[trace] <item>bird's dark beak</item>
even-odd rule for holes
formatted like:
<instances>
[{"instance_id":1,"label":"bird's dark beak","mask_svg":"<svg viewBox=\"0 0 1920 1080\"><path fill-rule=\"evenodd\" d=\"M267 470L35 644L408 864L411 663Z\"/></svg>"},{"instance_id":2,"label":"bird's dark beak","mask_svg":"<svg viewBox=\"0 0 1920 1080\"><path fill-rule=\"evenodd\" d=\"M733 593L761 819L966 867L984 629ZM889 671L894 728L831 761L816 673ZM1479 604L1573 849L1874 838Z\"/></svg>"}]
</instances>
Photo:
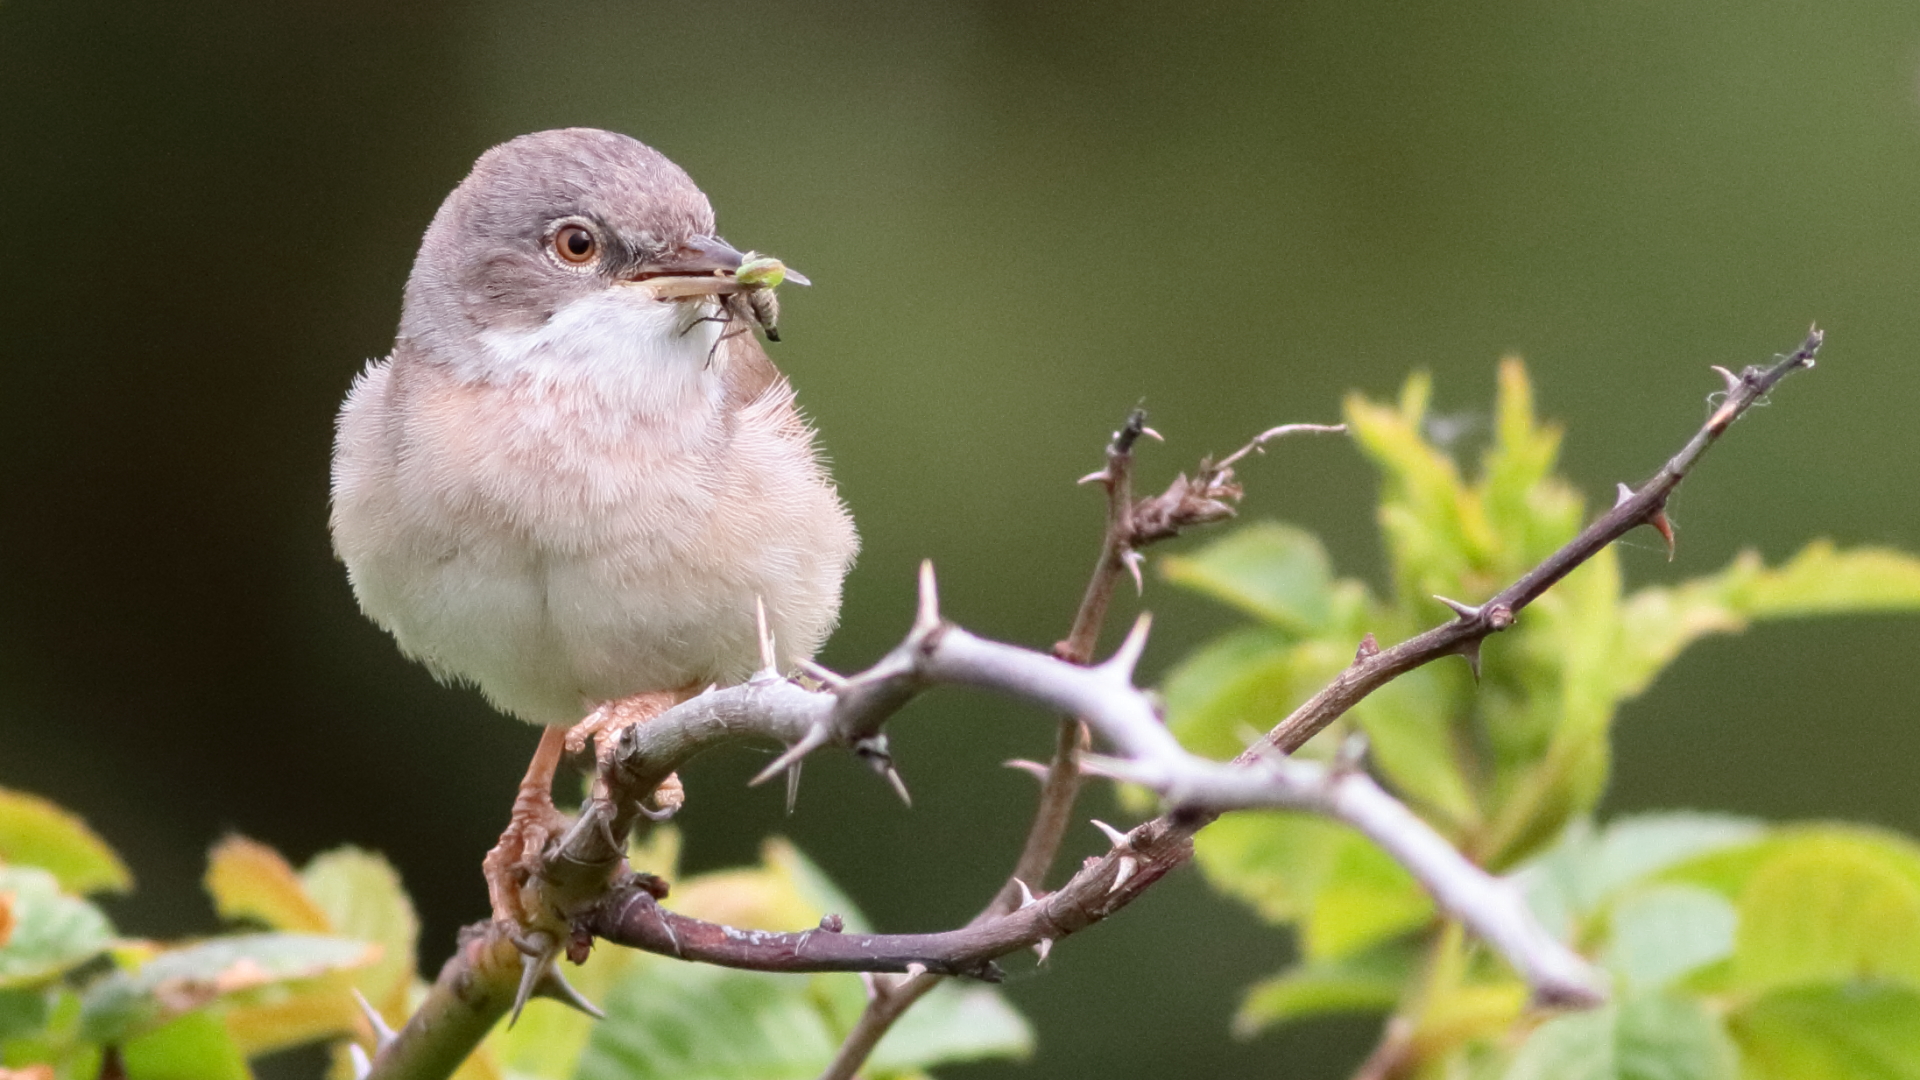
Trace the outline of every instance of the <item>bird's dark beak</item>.
<instances>
[{"instance_id":1,"label":"bird's dark beak","mask_svg":"<svg viewBox=\"0 0 1920 1080\"><path fill-rule=\"evenodd\" d=\"M627 276L629 280L638 281L667 277L730 276L742 266L744 255L718 237L695 237L663 257L639 264Z\"/></svg>"}]
</instances>

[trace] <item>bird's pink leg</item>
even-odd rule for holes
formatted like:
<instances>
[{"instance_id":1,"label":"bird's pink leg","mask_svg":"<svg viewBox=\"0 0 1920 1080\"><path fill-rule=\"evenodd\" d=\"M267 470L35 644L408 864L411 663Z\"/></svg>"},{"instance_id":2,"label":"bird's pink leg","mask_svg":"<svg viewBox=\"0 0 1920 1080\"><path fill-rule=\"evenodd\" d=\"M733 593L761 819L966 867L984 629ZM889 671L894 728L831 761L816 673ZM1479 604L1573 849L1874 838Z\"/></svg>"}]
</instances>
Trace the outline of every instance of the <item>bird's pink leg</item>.
<instances>
[{"instance_id":1,"label":"bird's pink leg","mask_svg":"<svg viewBox=\"0 0 1920 1080\"><path fill-rule=\"evenodd\" d=\"M517 928L529 928L534 913L525 896L548 840L564 831L570 822L553 804L551 785L567 743L568 731L555 727L546 727L516 795L508 826L482 863L495 921Z\"/></svg>"},{"instance_id":2,"label":"bird's pink leg","mask_svg":"<svg viewBox=\"0 0 1920 1080\"><path fill-rule=\"evenodd\" d=\"M590 739L594 742L597 762L604 766L610 760L620 732L629 727L646 722L693 696L700 689L697 684L675 690L641 693L601 704L581 722L567 731L565 744L568 752L580 752ZM672 773L653 791L652 800L664 816L678 810L685 802L684 789L677 775Z\"/></svg>"}]
</instances>

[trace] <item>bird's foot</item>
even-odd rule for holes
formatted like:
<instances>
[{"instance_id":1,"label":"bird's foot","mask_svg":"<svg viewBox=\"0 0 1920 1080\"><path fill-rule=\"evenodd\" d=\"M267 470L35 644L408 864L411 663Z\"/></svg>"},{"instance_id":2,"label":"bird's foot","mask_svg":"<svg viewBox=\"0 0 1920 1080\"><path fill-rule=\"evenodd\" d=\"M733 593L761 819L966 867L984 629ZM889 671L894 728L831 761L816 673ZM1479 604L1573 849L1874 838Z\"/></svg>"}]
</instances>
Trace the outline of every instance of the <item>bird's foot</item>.
<instances>
[{"instance_id":1,"label":"bird's foot","mask_svg":"<svg viewBox=\"0 0 1920 1080\"><path fill-rule=\"evenodd\" d=\"M583 720L567 731L565 745L569 753L583 751L590 739L594 743L596 763L604 770L610 763L622 731L651 720L689 697L693 688L679 691L650 692L602 703ZM656 787L651 797L656 809L648 816L669 817L685 803L684 788L676 773L668 776Z\"/></svg>"},{"instance_id":2,"label":"bird's foot","mask_svg":"<svg viewBox=\"0 0 1920 1080\"><path fill-rule=\"evenodd\" d=\"M504 833L482 862L494 919L519 936L536 928L542 921L536 893L536 880L545 848L550 840L562 834L571 823L553 804L551 787L567 734L559 728L547 728L519 789Z\"/></svg>"}]
</instances>

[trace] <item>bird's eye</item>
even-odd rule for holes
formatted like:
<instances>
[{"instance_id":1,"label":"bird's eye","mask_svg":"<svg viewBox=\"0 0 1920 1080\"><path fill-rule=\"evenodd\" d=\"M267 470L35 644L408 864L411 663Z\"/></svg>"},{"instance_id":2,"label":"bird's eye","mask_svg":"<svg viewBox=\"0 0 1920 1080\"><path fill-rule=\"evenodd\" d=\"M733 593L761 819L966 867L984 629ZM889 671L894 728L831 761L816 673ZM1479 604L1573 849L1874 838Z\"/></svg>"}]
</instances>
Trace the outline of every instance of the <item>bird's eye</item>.
<instances>
[{"instance_id":1,"label":"bird's eye","mask_svg":"<svg viewBox=\"0 0 1920 1080\"><path fill-rule=\"evenodd\" d=\"M561 259L571 264L583 264L591 260L597 252L597 242L591 231L580 225L571 224L563 227L555 233L553 241L554 250Z\"/></svg>"}]
</instances>

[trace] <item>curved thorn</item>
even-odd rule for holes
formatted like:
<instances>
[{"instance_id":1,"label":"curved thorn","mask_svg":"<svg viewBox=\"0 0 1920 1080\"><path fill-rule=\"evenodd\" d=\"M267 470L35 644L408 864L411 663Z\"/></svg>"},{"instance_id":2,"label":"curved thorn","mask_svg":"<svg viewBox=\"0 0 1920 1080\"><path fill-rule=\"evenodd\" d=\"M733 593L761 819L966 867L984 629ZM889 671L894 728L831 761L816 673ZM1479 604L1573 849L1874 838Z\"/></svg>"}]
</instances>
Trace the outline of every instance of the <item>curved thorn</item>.
<instances>
[{"instance_id":1,"label":"curved thorn","mask_svg":"<svg viewBox=\"0 0 1920 1080\"><path fill-rule=\"evenodd\" d=\"M916 962L909 962L905 968L905 973L909 978L922 976L928 974L928 968L924 963Z\"/></svg>"},{"instance_id":2,"label":"curved thorn","mask_svg":"<svg viewBox=\"0 0 1920 1080\"><path fill-rule=\"evenodd\" d=\"M1099 819L1090 819L1091 824L1098 828L1109 840L1113 848L1117 850L1130 850L1131 846L1128 833L1119 830Z\"/></svg>"},{"instance_id":3,"label":"curved thorn","mask_svg":"<svg viewBox=\"0 0 1920 1080\"><path fill-rule=\"evenodd\" d=\"M918 608L913 630L919 633L929 633L941 625L936 576L931 559L922 561L919 572Z\"/></svg>"},{"instance_id":4,"label":"curved thorn","mask_svg":"<svg viewBox=\"0 0 1920 1080\"><path fill-rule=\"evenodd\" d=\"M1730 393L1739 389L1742 384L1742 378L1723 366L1715 365L1710 365L1711 369L1722 377L1726 391Z\"/></svg>"},{"instance_id":5,"label":"curved thorn","mask_svg":"<svg viewBox=\"0 0 1920 1080\"><path fill-rule=\"evenodd\" d=\"M380 1013L371 1004L361 991L357 987L352 990L354 999L361 1011L362 1017L366 1022L374 1035L376 1052L382 1050L396 1038L396 1033L388 1024Z\"/></svg>"},{"instance_id":6,"label":"curved thorn","mask_svg":"<svg viewBox=\"0 0 1920 1080\"><path fill-rule=\"evenodd\" d=\"M1137 867L1137 861L1131 856L1123 856L1118 860L1115 876L1107 891L1109 895L1120 890L1133 874Z\"/></svg>"},{"instance_id":7,"label":"curved thorn","mask_svg":"<svg viewBox=\"0 0 1920 1080\"><path fill-rule=\"evenodd\" d=\"M1477 685L1481 678L1481 639L1476 638L1461 645L1459 651L1469 664L1474 679Z\"/></svg>"},{"instance_id":8,"label":"curved thorn","mask_svg":"<svg viewBox=\"0 0 1920 1080\"><path fill-rule=\"evenodd\" d=\"M1011 879L1017 887L1021 897L1019 908L1024 909L1034 905L1037 901L1029 886L1017 876Z\"/></svg>"},{"instance_id":9,"label":"curved thorn","mask_svg":"<svg viewBox=\"0 0 1920 1080\"><path fill-rule=\"evenodd\" d=\"M749 780L748 786L753 787L762 784L829 741L830 734L824 726L816 725L766 767Z\"/></svg>"},{"instance_id":10,"label":"curved thorn","mask_svg":"<svg viewBox=\"0 0 1920 1080\"><path fill-rule=\"evenodd\" d=\"M787 816L791 817L796 807L800 784L803 760L796 760L787 770L785 812Z\"/></svg>"},{"instance_id":11,"label":"curved thorn","mask_svg":"<svg viewBox=\"0 0 1920 1080\"><path fill-rule=\"evenodd\" d=\"M365 1050L356 1043L349 1043L347 1050L351 1064L354 1080L364 1080L371 1075L371 1062Z\"/></svg>"},{"instance_id":12,"label":"curved thorn","mask_svg":"<svg viewBox=\"0 0 1920 1080\"><path fill-rule=\"evenodd\" d=\"M1111 477L1107 470L1103 469L1080 477L1076 482L1077 485L1084 485L1089 483L1098 482L1104 483L1110 481Z\"/></svg>"},{"instance_id":13,"label":"curved thorn","mask_svg":"<svg viewBox=\"0 0 1920 1080\"><path fill-rule=\"evenodd\" d=\"M1049 956L1054 943L1054 939L1043 937L1032 946L1038 957L1038 964L1045 964Z\"/></svg>"},{"instance_id":14,"label":"curved thorn","mask_svg":"<svg viewBox=\"0 0 1920 1080\"><path fill-rule=\"evenodd\" d=\"M1131 686L1135 668L1145 648L1152 623L1151 614L1144 612L1139 615L1129 633L1111 657L1100 666L1100 670L1114 674Z\"/></svg>"},{"instance_id":15,"label":"curved thorn","mask_svg":"<svg viewBox=\"0 0 1920 1080\"><path fill-rule=\"evenodd\" d=\"M1661 534L1666 545L1669 563L1673 561L1676 551L1676 539L1673 525L1663 508L1653 512L1647 519L1647 524L1654 528Z\"/></svg>"},{"instance_id":16,"label":"curved thorn","mask_svg":"<svg viewBox=\"0 0 1920 1080\"><path fill-rule=\"evenodd\" d=\"M1148 426L1143 424L1138 428L1141 434L1150 438L1157 442L1165 443L1165 439L1159 432Z\"/></svg>"},{"instance_id":17,"label":"curved thorn","mask_svg":"<svg viewBox=\"0 0 1920 1080\"><path fill-rule=\"evenodd\" d=\"M565 979L558 966L548 966L546 977L539 984L539 995L556 1001L597 1020L605 1020L605 1013L583 995Z\"/></svg>"},{"instance_id":18,"label":"curved thorn","mask_svg":"<svg viewBox=\"0 0 1920 1080\"><path fill-rule=\"evenodd\" d=\"M1617 483L1617 494L1615 506L1617 507L1629 501L1636 493L1625 483Z\"/></svg>"},{"instance_id":19,"label":"curved thorn","mask_svg":"<svg viewBox=\"0 0 1920 1080\"><path fill-rule=\"evenodd\" d=\"M1140 551L1129 549L1122 556L1122 563L1129 572L1136 587L1136 595L1143 595L1144 591L1143 568L1145 557Z\"/></svg>"},{"instance_id":20,"label":"curved thorn","mask_svg":"<svg viewBox=\"0 0 1920 1080\"><path fill-rule=\"evenodd\" d=\"M1476 618L1480 615L1480 607L1468 605L1441 595L1435 594L1433 598L1456 613L1460 618L1470 620Z\"/></svg>"},{"instance_id":21,"label":"curved thorn","mask_svg":"<svg viewBox=\"0 0 1920 1080\"><path fill-rule=\"evenodd\" d=\"M1011 759L1002 763L1004 767L1010 768L1025 772L1044 782L1050 778L1051 772L1049 767L1038 762L1026 759Z\"/></svg>"},{"instance_id":22,"label":"curved thorn","mask_svg":"<svg viewBox=\"0 0 1920 1080\"><path fill-rule=\"evenodd\" d=\"M803 672L831 689L837 690L848 685L850 680L810 659L802 659L797 662L797 667Z\"/></svg>"}]
</instances>

